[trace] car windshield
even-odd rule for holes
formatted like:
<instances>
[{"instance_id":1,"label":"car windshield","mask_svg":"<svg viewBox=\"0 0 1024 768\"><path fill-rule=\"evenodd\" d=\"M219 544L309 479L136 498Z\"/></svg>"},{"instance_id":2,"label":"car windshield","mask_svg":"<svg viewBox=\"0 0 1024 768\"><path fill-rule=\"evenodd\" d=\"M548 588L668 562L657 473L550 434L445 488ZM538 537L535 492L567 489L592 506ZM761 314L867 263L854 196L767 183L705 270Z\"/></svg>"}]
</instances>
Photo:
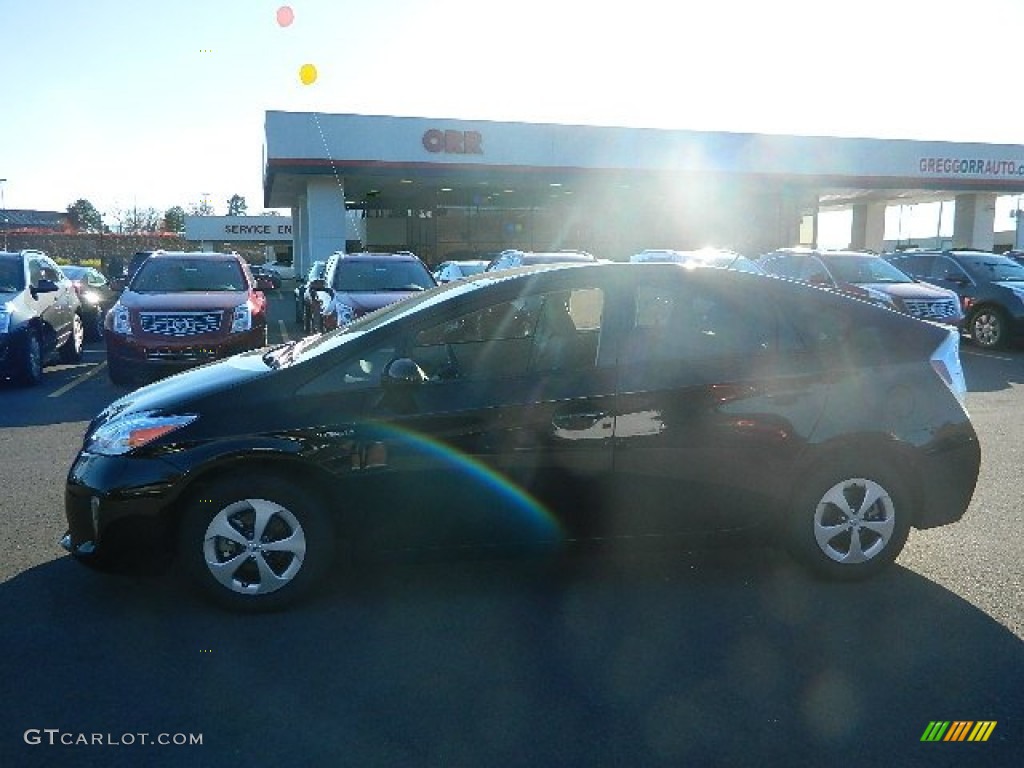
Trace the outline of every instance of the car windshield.
<instances>
[{"instance_id":1,"label":"car windshield","mask_svg":"<svg viewBox=\"0 0 1024 768\"><path fill-rule=\"evenodd\" d=\"M22 290L24 287L24 275L22 263L20 259L0 258L0 292L13 292Z\"/></svg>"},{"instance_id":2,"label":"car windshield","mask_svg":"<svg viewBox=\"0 0 1024 768\"><path fill-rule=\"evenodd\" d=\"M166 259L155 258L146 261L132 279L130 288L133 292L144 293L242 291L247 290L247 284L239 262L232 260L190 259Z\"/></svg>"},{"instance_id":3,"label":"car windshield","mask_svg":"<svg viewBox=\"0 0 1024 768\"><path fill-rule=\"evenodd\" d=\"M534 253L523 255L520 260L522 265L548 264L553 264L571 262L592 262L595 260L593 256L577 253Z\"/></svg>"},{"instance_id":4,"label":"car windshield","mask_svg":"<svg viewBox=\"0 0 1024 768\"><path fill-rule=\"evenodd\" d=\"M424 266L416 261L395 260L391 261L353 260L340 262L336 271L332 287L337 290L348 292L386 292L419 291L434 287L434 281Z\"/></svg>"},{"instance_id":5,"label":"car windshield","mask_svg":"<svg viewBox=\"0 0 1024 768\"><path fill-rule=\"evenodd\" d=\"M962 256L958 259L961 264L973 278L983 282L996 281L1009 281L1013 282L1024 281L1024 266L1007 257L996 255L980 255L978 256Z\"/></svg>"},{"instance_id":6,"label":"car windshield","mask_svg":"<svg viewBox=\"0 0 1024 768\"><path fill-rule=\"evenodd\" d=\"M73 280L81 280L85 278L88 268L86 267L70 265L61 265L61 270L68 279Z\"/></svg>"},{"instance_id":7,"label":"car windshield","mask_svg":"<svg viewBox=\"0 0 1024 768\"><path fill-rule=\"evenodd\" d=\"M869 255L862 256L845 254L841 255L820 254L820 258L837 281L854 284L875 283L907 283L914 282L911 277L881 257Z\"/></svg>"}]
</instances>

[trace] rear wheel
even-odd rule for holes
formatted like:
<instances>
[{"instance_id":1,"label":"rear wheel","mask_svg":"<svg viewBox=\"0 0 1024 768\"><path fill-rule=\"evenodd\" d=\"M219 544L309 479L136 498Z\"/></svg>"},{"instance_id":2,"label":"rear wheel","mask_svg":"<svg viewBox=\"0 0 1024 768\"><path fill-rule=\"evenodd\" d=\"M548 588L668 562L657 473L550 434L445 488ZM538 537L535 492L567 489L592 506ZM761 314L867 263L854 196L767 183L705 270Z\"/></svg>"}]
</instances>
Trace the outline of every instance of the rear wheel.
<instances>
[{"instance_id":1,"label":"rear wheel","mask_svg":"<svg viewBox=\"0 0 1024 768\"><path fill-rule=\"evenodd\" d=\"M980 347L990 349L997 349L1006 345L1008 332L1008 322L1006 314L1001 309L994 307L983 307L970 315L969 328L972 340Z\"/></svg>"},{"instance_id":2,"label":"rear wheel","mask_svg":"<svg viewBox=\"0 0 1024 768\"><path fill-rule=\"evenodd\" d=\"M74 363L81 360L85 334L83 322L80 315L77 313L73 316L72 323L71 332L64 344L60 347L59 354L61 361L65 363Z\"/></svg>"},{"instance_id":3,"label":"rear wheel","mask_svg":"<svg viewBox=\"0 0 1024 768\"><path fill-rule=\"evenodd\" d=\"M819 575L838 580L854 580L869 577L893 562L904 546L909 533L911 512L907 493L901 478L888 467L860 461L840 461L811 472L802 490L797 492L790 518L789 543L795 557Z\"/></svg>"},{"instance_id":4,"label":"rear wheel","mask_svg":"<svg viewBox=\"0 0 1024 768\"><path fill-rule=\"evenodd\" d=\"M186 504L179 536L179 559L187 575L211 599L232 610L254 612L280 609L296 601L316 585L331 564L334 552L334 533L326 513L316 498L287 480L254 473L250 475L237 475L217 482L192 495Z\"/></svg>"}]
</instances>

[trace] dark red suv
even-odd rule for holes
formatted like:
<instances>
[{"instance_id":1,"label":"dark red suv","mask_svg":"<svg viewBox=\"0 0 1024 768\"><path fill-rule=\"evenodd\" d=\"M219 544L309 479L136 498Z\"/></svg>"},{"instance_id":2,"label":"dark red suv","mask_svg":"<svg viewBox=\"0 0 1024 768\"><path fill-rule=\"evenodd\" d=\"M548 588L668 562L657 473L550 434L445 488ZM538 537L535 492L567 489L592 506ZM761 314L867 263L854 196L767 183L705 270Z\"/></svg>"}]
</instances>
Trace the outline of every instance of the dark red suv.
<instances>
[{"instance_id":1,"label":"dark red suv","mask_svg":"<svg viewBox=\"0 0 1024 768\"><path fill-rule=\"evenodd\" d=\"M125 385L154 378L266 345L267 325L267 304L264 294L258 290L247 265L238 254L169 252L157 252L149 257L132 277L130 283L106 316L105 335L109 378L116 384Z\"/></svg>"}]
</instances>

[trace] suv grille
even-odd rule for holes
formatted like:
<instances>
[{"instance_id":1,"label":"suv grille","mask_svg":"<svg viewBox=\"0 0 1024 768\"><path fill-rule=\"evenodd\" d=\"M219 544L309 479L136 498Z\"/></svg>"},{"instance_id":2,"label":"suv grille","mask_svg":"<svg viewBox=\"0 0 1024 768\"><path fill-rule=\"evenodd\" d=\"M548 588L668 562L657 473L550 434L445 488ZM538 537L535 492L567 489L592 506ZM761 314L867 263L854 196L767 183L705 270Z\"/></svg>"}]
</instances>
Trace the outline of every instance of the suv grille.
<instances>
[{"instance_id":1,"label":"suv grille","mask_svg":"<svg viewBox=\"0 0 1024 768\"><path fill-rule=\"evenodd\" d=\"M908 299L903 301L908 313L919 318L929 320L947 318L958 314L957 303L953 298L936 300L922 299Z\"/></svg>"},{"instance_id":2,"label":"suv grille","mask_svg":"<svg viewBox=\"0 0 1024 768\"><path fill-rule=\"evenodd\" d=\"M157 335L181 338L216 332L220 329L222 318L222 312L191 312L141 313L141 324L143 332Z\"/></svg>"}]
</instances>

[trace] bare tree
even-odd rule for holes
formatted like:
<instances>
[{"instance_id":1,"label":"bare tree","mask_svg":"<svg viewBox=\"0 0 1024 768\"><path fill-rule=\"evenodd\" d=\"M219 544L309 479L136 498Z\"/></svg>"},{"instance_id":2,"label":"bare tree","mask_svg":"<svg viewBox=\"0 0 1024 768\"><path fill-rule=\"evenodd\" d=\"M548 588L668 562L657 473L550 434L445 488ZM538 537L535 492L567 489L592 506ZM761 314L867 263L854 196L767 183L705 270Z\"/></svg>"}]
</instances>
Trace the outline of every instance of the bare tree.
<instances>
[{"instance_id":1,"label":"bare tree","mask_svg":"<svg viewBox=\"0 0 1024 768\"><path fill-rule=\"evenodd\" d=\"M144 208L134 206L129 209L114 209L113 216L119 232L126 234L145 234L159 232L163 218L161 214L154 208L150 207Z\"/></svg>"}]
</instances>

